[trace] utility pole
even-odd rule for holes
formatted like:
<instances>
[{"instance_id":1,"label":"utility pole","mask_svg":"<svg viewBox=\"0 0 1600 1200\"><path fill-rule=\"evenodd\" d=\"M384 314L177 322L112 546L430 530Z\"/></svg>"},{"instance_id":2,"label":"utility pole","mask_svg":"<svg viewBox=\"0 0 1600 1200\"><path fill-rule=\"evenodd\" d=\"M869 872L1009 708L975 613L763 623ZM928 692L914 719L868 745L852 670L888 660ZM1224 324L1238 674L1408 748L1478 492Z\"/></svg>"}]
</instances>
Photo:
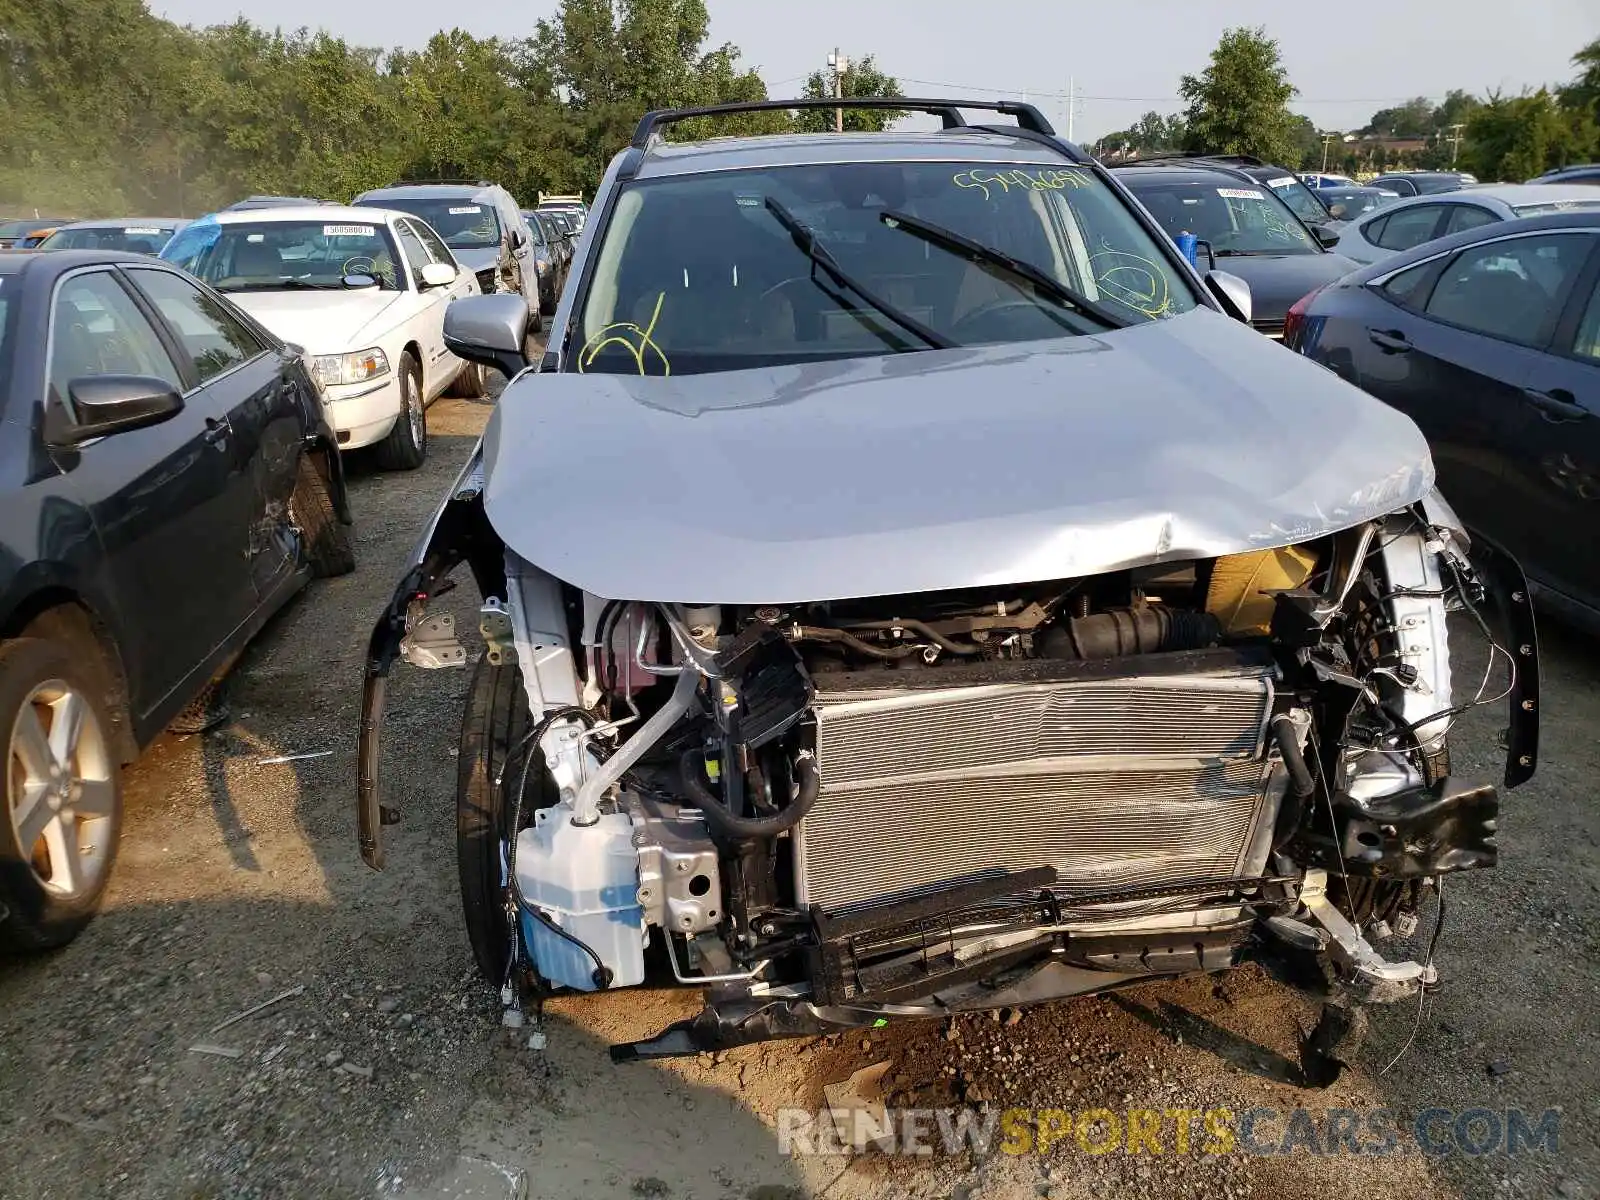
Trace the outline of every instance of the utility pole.
<instances>
[{"instance_id":1,"label":"utility pole","mask_svg":"<svg viewBox=\"0 0 1600 1200\"><path fill-rule=\"evenodd\" d=\"M1074 123L1076 102L1075 95L1075 77L1069 76L1069 83L1067 117L1067 141L1073 141L1074 135Z\"/></svg>"},{"instance_id":2,"label":"utility pole","mask_svg":"<svg viewBox=\"0 0 1600 1200\"><path fill-rule=\"evenodd\" d=\"M1460 145L1463 139L1464 124L1457 123L1449 126L1452 136L1448 139L1452 145L1451 167L1455 167Z\"/></svg>"},{"instance_id":3,"label":"utility pole","mask_svg":"<svg viewBox=\"0 0 1600 1200\"><path fill-rule=\"evenodd\" d=\"M836 100L843 100L843 79L849 68L849 60L837 48L828 56L828 66L832 79L833 95ZM843 111L841 107L835 109L835 132L843 133Z\"/></svg>"},{"instance_id":4,"label":"utility pole","mask_svg":"<svg viewBox=\"0 0 1600 1200\"><path fill-rule=\"evenodd\" d=\"M1323 133L1322 138L1323 142L1322 173L1326 173L1328 169L1328 163L1329 147L1336 135L1332 133Z\"/></svg>"}]
</instances>

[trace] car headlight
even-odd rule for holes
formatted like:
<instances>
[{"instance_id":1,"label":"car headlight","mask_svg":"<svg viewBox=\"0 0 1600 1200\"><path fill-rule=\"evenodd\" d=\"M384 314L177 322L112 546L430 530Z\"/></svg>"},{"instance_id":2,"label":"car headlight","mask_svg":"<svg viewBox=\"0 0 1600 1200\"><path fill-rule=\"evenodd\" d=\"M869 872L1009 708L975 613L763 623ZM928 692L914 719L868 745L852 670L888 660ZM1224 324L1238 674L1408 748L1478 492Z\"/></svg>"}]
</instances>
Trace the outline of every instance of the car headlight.
<instances>
[{"instance_id":1,"label":"car headlight","mask_svg":"<svg viewBox=\"0 0 1600 1200\"><path fill-rule=\"evenodd\" d=\"M344 354L316 356L311 361L312 375L323 388L360 383L383 376L389 372L390 368L386 355L378 347Z\"/></svg>"}]
</instances>

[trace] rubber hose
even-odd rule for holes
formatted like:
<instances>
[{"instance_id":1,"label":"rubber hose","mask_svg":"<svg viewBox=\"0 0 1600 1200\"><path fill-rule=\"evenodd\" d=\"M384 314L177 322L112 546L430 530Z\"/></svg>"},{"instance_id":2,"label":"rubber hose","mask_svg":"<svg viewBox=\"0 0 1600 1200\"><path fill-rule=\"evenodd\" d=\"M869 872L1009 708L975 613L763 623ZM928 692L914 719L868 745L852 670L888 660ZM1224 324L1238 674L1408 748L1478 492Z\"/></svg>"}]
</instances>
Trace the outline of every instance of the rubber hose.
<instances>
[{"instance_id":1,"label":"rubber hose","mask_svg":"<svg viewBox=\"0 0 1600 1200\"><path fill-rule=\"evenodd\" d=\"M860 653L884 661L897 661L917 653L919 648L915 646L901 646L887 649L875 646L842 630L829 627L796 626L792 632L793 640L800 641L806 640L828 642L847 646Z\"/></svg>"},{"instance_id":2,"label":"rubber hose","mask_svg":"<svg viewBox=\"0 0 1600 1200\"><path fill-rule=\"evenodd\" d=\"M899 627L921 635L948 652L962 656L973 656L983 653L983 647L975 643L965 643L957 641L939 633L924 622L912 619L896 621L883 621L852 623L852 628L872 630L890 630Z\"/></svg>"},{"instance_id":3,"label":"rubber hose","mask_svg":"<svg viewBox=\"0 0 1600 1200\"><path fill-rule=\"evenodd\" d=\"M793 762L799 794L787 808L769 817L749 818L733 814L705 784L703 756L699 750L691 748L680 757L680 772L683 784L693 804L702 810L709 826L721 833L734 838L769 838L791 829L803 819L815 804L820 788L820 780L814 757L803 753Z\"/></svg>"},{"instance_id":4,"label":"rubber hose","mask_svg":"<svg viewBox=\"0 0 1600 1200\"><path fill-rule=\"evenodd\" d=\"M1281 849L1296 833L1315 792L1315 783L1299 743L1297 726L1287 714L1280 713L1272 718L1270 727L1289 776L1289 791L1284 809L1279 814L1278 825L1279 833L1274 837L1273 850Z\"/></svg>"}]
</instances>

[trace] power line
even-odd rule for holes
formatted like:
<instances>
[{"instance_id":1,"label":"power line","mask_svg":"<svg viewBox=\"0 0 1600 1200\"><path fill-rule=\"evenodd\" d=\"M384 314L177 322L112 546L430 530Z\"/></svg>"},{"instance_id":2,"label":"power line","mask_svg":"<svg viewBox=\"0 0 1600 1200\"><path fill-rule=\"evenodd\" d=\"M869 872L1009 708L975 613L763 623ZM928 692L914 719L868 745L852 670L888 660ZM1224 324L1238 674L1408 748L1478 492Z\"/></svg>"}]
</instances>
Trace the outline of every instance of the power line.
<instances>
[{"instance_id":1,"label":"power line","mask_svg":"<svg viewBox=\"0 0 1600 1200\"><path fill-rule=\"evenodd\" d=\"M1065 100L1071 99L1110 102L1151 103L1187 103L1187 98L1180 96L1120 96L1088 94L1080 90L1074 94L1043 89L998 88L945 81L912 78L901 76L899 82L954 89L959 91L992 93L1008 95L1046 97ZM1419 98L1412 96L1317 98L1297 96L1290 100L1290 104L1398 104ZM1443 96L1422 98L1432 101L1443 100Z\"/></svg>"}]
</instances>

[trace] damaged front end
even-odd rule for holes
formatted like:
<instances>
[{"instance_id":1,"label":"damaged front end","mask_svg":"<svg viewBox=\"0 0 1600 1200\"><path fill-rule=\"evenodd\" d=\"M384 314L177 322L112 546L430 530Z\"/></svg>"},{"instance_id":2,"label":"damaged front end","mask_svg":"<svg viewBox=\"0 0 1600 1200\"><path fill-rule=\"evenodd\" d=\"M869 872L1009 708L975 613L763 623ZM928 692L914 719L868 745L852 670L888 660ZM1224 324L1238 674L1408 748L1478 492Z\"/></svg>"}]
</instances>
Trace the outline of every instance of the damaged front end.
<instances>
[{"instance_id":1,"label":"damaged front end","mask_svg":"<svg viewBox=\"0 0 1600 1200\"><path fill-rule=\"evenodd\" d=\"M562 581L505 546L485 516L476 458L448 497L371 642L362 730L360 813L363 858L382 867L381 826L399 817L382 803L377 772L384 680L398 658L429 668L467 663L450 623L425 611L459 562L469 562L483 595L484 670L516 672L524 713L498 763L501 907L479 914L533 990L620 988L657 976L706 991L703 1013L646 1041L613 1047L617 1059L688 1053L1100 991L1150 978L1226 969L1256 958L1314 985L1328 1015L1306 1049L1325 1066L1345 1056L1359 1005L1410 998L1436 981L1432 957L1391 962L1373 944L1414 927L1424 893L1448 873L1494 866L1498 789L1451 773L1450 728L1464 711L1502 697L1510 708L1506 788L1528 780L1537 761L1538 660L1528 589L1514 560L1468 542L1436 498L1311 540L1206 559L1158 562L1076 578L839 601L682 605L599 597ZM1447 613L1479 631L1498 665L1483 688L1467 691L1451 673Z\"/></svg>"}]
</instances>

